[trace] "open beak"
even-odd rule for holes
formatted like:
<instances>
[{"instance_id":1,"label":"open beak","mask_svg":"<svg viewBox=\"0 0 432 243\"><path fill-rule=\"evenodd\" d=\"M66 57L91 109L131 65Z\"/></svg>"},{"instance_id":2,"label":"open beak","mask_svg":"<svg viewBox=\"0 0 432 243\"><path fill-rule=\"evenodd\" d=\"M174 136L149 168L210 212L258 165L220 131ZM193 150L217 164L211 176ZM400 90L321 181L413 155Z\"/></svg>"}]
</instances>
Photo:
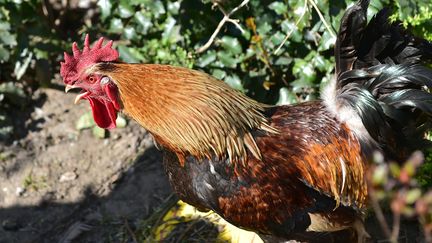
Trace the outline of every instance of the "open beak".
<instances>
[{"instance_id":1,"label":"open beak","mask_svg":"<svg viewBox=\"0 0 432 243\"><path fill-rule=\"evenodd\" d=\"M81 99L82 99L90 93L87 91L82 93L81 93L77 95L74 101L74 104L78 104ZM80 88L80 87L72 85L67 84L65 88L65 91L66 93L72 89Z\"/></svg>"},{"instance_id":2,"label":"open beak","mask_svg":"<svg viewBox=\"0 0 432 243\"><path fill-rule=\"evenodd\" d=\"M82 93L81 93L78 95L76 97L74 101L74 104L78 104L79 101L89 94L89 92L87 91Z\"/></svg>"},{"instance_id":3,"label":"open beak","mask_svg":"<svg viewBox=\"0 0 432 243\"><path fill-rule=\"evenodd\" d=\"M78 86L70 85L71 84L66 84L65 91L66 93L70 90L72 89L79 88Z\"/></svg>"}]
</instances>

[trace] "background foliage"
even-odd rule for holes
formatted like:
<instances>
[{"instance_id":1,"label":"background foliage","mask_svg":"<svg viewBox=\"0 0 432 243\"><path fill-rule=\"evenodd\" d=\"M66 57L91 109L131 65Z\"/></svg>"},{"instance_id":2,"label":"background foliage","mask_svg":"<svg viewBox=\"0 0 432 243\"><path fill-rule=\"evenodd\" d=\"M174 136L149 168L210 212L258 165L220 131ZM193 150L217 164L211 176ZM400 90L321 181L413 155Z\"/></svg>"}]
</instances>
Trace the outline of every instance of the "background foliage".
<instances>
[{"instance_id":1,"label":"background foliage","mask_svg":"<svg viewBox=\"0 0 432 243\"><path fill-rule=\"evenodd\" d=\"M333 53L334 35L337 31L340 19L344 10L355 1L318 1L317 5L330 29L326 27L310 0L298 1L251 0L247 6L240 9L231 17L239 20L243 32L231 23L225 24L210 49L200 54L196 54L196 49L207 41L223 16L220 10L212 6L215 1L224 9L228 11L240 4L240 0L227 1L193 0L134 0L62 1L67 3L63 5L57 1L27 0L0 0L0 60L2 67L0 71L1 97L11 95L22 96L21 91L10 94L13 90L11 86L17 86L24 90L26 94L40 86L49 86L60 81L55 76L58 72L62 52L69 49L73 41L82 42L84 33L89 33L93 39L102 36L115 40L122 59L127 62L161 63L184 66L202 70L222 79L233 87L243 91L258 100L269 103L290 103L317 98L319 87L330 79L334 67ZM432 40L432 13L427 0L416 1L372 0L369 16L384 6L389 6L394 9L393 19L401 19L406 26L416 34ZM288 40L277 54L275 50L289 32L292 32ZM23 104L11 98L1 103Z\"/></svg>"}]
</instances>

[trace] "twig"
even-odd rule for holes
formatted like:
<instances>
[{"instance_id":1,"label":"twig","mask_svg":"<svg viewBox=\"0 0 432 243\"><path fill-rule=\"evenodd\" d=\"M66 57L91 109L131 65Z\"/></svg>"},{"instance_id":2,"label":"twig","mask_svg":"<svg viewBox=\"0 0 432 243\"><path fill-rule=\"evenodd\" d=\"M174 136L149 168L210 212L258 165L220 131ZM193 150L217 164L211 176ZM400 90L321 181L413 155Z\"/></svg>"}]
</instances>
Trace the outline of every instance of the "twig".
<instances>
[{"instance_id":1,"label":"twig","mask_svg":"<svg viewBox=\"0 0 432 243\"><path fill-rule=\"evenodd\" d=\"M227 19L227 22L229 22L236 26L243 34L245 32L243 28L241 27L239 23L240 21L237 19Z\"/></svg>"},{"instance_id":2,"label":"twig","mask_svg":"<svg viewBox=\"0 0 432 243\"><path fill-rule=\"evenodd\" d=\"M185 230L183 230L182 234L176 239L178 242L182 242L185 237L187 234L192 228L194 226L199 222L197 218L196 220L191 221L187 226Z\"/></svg>"},{"instance_id":3,"label":"twig","mask_svg":"<svg viewBox=\"0 0 432 243\"><path fill-rule=\"evenodd\" d=\"M286 36L282 42L274 52L274 54L277 54L292 34L293 33L296 28L297 30L298 25L303 18L307 10L307 4L308 0L305 0L304 3L303 11L301 15L298 19L295 24L295 28L293 28L288 32Z\"/></svg>"},{"instance_id":4,"label":"twig","mask_svg":"<svg viewBox=\"0 0 432 243\"><path fill-rule=\"evenodd\" d=\"M319 16L321 20L333 38L336 38L336 34L333 31L330 26L325 19L315 2L315 0L308 0L314 8Z\"/></svg>"},{"instance_id":5,"label":"twig","mask_svg":"<svg viewBox=\"0 0 432 243\"><path fill-rule=\"evenodd\" d=\"M425 242L432 242L432 237L431 233L432 229L431 225L427 223L427 220L425 215L424 214L419 216L419 221L420 223L423 227L424 234L425 238Z\"/></svg>"},{"instance_id":6,"label":"twig","mask_svg":"<svg viewBox=\"0 0 432 243\"><path fill-rule=\"evenodd\" d=\"M244 32L243 28L238 24L238 20L230 18L232 14L233 14L246 5L250 0L244 0L241 4L234 8L228 13L225 12L220 5L217 5L221 11L224 15L223 19L220 21L217 27L214 32L209 39L203 46L199 47L196 51L196 53L201 53L208 49L214 41L214 40L226 22L229 22L235 25L240 31Z\"/></svg>"},{"instance_id":7,"label":"twig","mask_svg":"<svg viewBox=\"0 0 432 243\"><path fill-rule=\"evenodd\" d=\"M132 238L132 240L134 243L138 243L138 241L135 234L130 227L127 219L124 219L124 225L129 234Z\"/></svg>"},{"instance_id":8,"label":"twig","mask_svg":"<svg viewBox=\"0 0 432 243\"><path fill-rule=\"evenodd\" d=\"M392 235L392 232L391 232L389 227L382 210L379 204L377 197L373 188L372 189L372 185L368 185L369 189L369 196L372 206L377 218L380 225L382 229L384 234L385 234L386 238L390 239Z\"/></svg>"},{"instance_id":9,"label":"twig","mask_svg":"<svg viewBox=\"0 0 432 243\"><path fill-rule=\"evenodd\" d=\"M398 239L400 228L401 213L399 212L394 212L393 219L393 229L391 235L390 241L394 243L397 243L398 241Z\"/></svg>"}]
</instances>

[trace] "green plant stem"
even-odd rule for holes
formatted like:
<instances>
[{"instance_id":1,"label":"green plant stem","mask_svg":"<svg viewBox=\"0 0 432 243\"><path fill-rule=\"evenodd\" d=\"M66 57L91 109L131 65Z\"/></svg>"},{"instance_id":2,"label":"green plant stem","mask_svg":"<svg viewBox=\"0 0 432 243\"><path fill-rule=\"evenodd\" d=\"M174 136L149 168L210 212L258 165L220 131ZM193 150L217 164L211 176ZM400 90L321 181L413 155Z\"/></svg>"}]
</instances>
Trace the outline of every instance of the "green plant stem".
<instances>
[{"instance_id":1,"label":"green plant stem","mask_svg":"<svg viewBox=\"0 0 432 243\"><path fill-rule=\"evenodd\" d=\"M386 238L390 239L392 237L392 233L386 220L382 210L379 204L378 199L373 188L372 189L372 185L368 185L369 189L369 196L372 207L375 213L377 219L382 229L384 234L385 234Z\"/></svg>"},{"instance_id":2,"label":"green plant stem","mask_svg":"<svg viewBox=\"0 0 432 243\"><path fill-rule=\"evenodd\" d=\"M398 242L398 238L400 229L400 222L401 216L400 212L394 212L393 215L393 227L390 240L392 243L396 243Z\"/></svg>"}]
</instances>

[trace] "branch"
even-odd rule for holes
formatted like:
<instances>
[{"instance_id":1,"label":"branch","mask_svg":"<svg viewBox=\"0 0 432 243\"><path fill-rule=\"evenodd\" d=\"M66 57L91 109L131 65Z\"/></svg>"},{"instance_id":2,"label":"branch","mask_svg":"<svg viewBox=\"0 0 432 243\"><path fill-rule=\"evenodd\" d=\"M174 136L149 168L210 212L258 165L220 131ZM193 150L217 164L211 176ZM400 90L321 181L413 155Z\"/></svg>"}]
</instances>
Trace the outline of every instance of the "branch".
<instances>
[{"instance_id":1,"label":"branch","mask_svg":"<svg viewBox=\"0 0 432 243\"><path fill-rule=\"evenodd\" d=\"M295 24L295 28L293 28L288 32L286 36L282 42L274 52L273 54L277 54L292 34L293 33L296 28L297 30L298 25L303 18L307 10L307 4L308 0L305 0L304 3L303 11L301 15L298 19Z\"/></svg>"},{"instance_id":2,"label":"branch","mask_svg":"<svg viewBox=\"0 0 432 243\"><path fill-rule=\"evenodd\" d=\"M315 2L315 0L309 0L309 1L316 11L320 18L323 23L333 38L336 38L336 34L335 34L330 26L325 19Z\"/></svg>"},{"instance_id":3,"label":"branch","mask_svg":"<svg viewBox=\"0 0 432 243\"><path fill-rule=\"evenodd\" d=\"M336 34L335 34L330 26L325 19L315 2L315 0L305 0L304 6L304 10L299 18L296 22L295 24L295 28L291 29L287 34L283 41L273 53L273 54L277 54L292 34L297 27L300 22L303 18L307 10L307 2L311 2L310 3L316 11L320 18L323 23L333 38L336 38Z\"/></svg>"},{"instance_id":4,"label":"branch","mask_svg":"<svg viewBox=\"0 0 432 243\"><path fill-rule=\"evenodd\" d=\"M386 220L383 212L379 204L379 202L377 196L373 187L370 183L368 183L369 191L369 198L376 217L386 238L389 239L392 237L392 232Z\"/></svg>"},{"instance_id":5,"label":"branch","mask_svg":"<svg viewBox=\"0 0 432 243\"><path fill-rule=\"evenodd\" d=\"M124 219L124 225L130 236L132 238L132 242L134 243L138 243L137 237L136 236L132 229L131 229L127 220L128 219Z\"/></svg>"},{"instance_id":6,"label":"branch","mask_svg":"<svg viewBox=\"0 0 432 243\"><path fill-rule=\"evenodd\" d=\"M234 8L228 13L222 8L219 4L215 3L224 15L223 19L220 21L217 27L214 32L211 36L207 43L200 47L196 50L196 53L201 53L205 51L209 48L220 31L226 22L229 22L233 24L243 33L244 31L242 27L238 24L239 20L230 18L232 14L233 14L246 5L250 0L244 0L241 4Z\"/></svg>"},{"instance_id":7,"label":"branch","mask_svg":"<svg viewBox=\"0 0 432 243\"><path fill-rule=\"evenodd\" d=\"M393 229L392 229L390 241L396 243L398 242L398 239L400 228L401 213L399 212L394 212L393 215Z\"/></svg>"}]
</instances>

